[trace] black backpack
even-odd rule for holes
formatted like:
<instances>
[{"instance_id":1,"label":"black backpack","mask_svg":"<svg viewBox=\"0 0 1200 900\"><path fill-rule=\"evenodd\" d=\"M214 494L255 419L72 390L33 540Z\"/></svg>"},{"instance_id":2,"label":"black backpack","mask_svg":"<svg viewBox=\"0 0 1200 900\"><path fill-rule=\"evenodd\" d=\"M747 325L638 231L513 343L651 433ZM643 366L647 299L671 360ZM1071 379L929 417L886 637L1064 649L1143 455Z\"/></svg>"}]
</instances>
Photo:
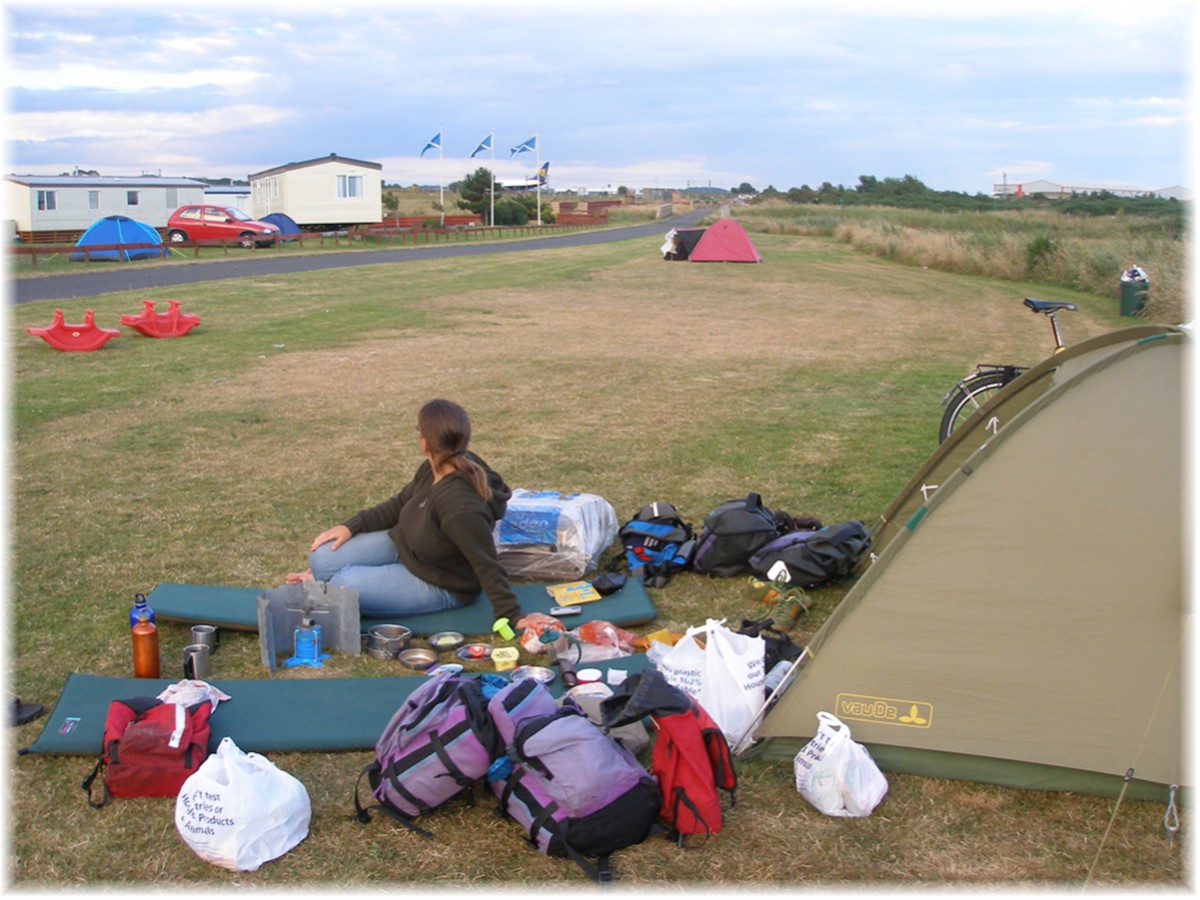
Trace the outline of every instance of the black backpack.
<instances>
[{"instance_id":1,"label":"black backpack","mask_svg":"<svg viewBox=\"0 0 1200 900\"><path fill-rule=\"evenodd\" d=\"M635 516L621 527L618 533L631 574L644 580L646 587L662 588L668 583L672 574L690 568L695 542L692 525L683 520L674 506L666 501L657 501L644 505Z\"/></svg>"},{"instance_id":2,"label":"black backpack","mask_svg":"<svg viewBox=\"0 0 1200 900\"><path fill-rule=\"evenodd\" d=\"M745 498L727 501L706 515L693 558L693 568L702 574L723 577L735 576L745 570L752 555L764 545L779 535L779 525L773 513L764 507L759 494L751 492Z\"/></svg>"},{"instance_id":3,"label":"black backpack","mask_svg":"<svg viewBox=\"0 0 1200 900\"><path fill-rule=\"evenodd\" d=\"M791 532L765 544L750 557L749 566L754 574L767 578L777 562L784 562L789 576L785 581L789 584L804 588L830 583L849 575L859 558L870 544L869 534L861 521L851 520L816 531Z\"/></svg>"}]
</instances>

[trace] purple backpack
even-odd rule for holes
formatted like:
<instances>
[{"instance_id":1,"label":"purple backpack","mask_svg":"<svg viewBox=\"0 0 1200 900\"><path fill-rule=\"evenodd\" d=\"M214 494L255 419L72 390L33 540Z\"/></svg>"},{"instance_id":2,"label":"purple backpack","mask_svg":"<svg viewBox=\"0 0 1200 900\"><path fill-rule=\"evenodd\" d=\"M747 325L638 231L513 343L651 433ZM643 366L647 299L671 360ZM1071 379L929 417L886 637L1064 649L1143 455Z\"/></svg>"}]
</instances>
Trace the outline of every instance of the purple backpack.
<instances>
[{"instance_id":1,"label":"purple backpack","mask_svg":"<svg viewBox=\"0 0 1200 900\"><path fill-rule=\"evenodd\" d=\"M423 836L432 837L412 821L428 814L460 793L469 792L484 777L492 760L503 750L496 742L495 733L479 678L447 675L429 677L394 714L375 745L376 759L360 772L354 799L357 818L363 822L369 821L369 809L378 809ZM359 800L359 787L365 774L378 805L364 809Z\"/></svg>"},{"instance_id":2,"label":"purple backpack","mask_svg":"<svg viewBox=\"0 0 1200 900\"><path fill-rule=\"evenodd\" d=\"M546 855L573 859L594 882L611 881L608 857L612 852L643 841L655 826L661 799L657 782L629 751L594 724L568 699L560 709L544 684L523 678L502 689L488 703L504 753L488 771L488 784L499 801L497 814L519 822L531 846Z\"/></svg>"}]
</instances>

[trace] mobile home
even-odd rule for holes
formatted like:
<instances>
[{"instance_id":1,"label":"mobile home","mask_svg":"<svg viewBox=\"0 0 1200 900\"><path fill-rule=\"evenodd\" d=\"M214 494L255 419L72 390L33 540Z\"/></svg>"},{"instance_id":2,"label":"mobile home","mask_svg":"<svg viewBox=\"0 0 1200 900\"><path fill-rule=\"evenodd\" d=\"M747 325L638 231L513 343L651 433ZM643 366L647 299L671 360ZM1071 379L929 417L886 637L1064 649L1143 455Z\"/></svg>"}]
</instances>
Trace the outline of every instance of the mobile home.
<instances>
[{"instance_id":1,"label":"mobile home","mask_svg":"<svg viewBox=\"0 0 1200 900\"><path fill-rule=\"evenodd\" d=\"M250 175L251 202L247 213L259 219L273 213L284 213L303 228L336 227L382 222L382 164L352 159L331 154L327 157L300 162L295 162Z\"/></svg>"},{"instance_id":2,"label":"mobile home","mask_svg":"<svg viewBox=\"0 0 1200 900\"><path fill-rule=\"evenodd\" d=\"M203 202L205 184L197 180L156 176L40 175L10 175L5 178L5 204L18 234L35 234L53 232L80 233L102 218L115 215L126 216L156 228L164 228L170 215L178 206Z\"/></svg>"}]
</instances>

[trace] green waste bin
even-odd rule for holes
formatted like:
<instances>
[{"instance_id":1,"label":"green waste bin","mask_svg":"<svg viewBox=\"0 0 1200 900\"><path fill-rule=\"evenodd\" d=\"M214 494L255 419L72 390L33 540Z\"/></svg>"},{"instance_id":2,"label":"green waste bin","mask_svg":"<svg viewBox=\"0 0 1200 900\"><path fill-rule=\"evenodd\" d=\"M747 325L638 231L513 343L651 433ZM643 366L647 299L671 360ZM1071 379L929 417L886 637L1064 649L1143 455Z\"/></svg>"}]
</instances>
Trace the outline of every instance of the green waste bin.
<instances>
[{"instance_id":1,"label":"green waste bin","mask_svg":"<svg viewBox=\"0 0 1200 900\"><path fill-rule=\"evenodd\" d=\"M1124 317L1131 317L1140 315L1144 309L1148 299L1149 281L1143 270L1138 267L1134 267L1122 273L1120 285L1120 315Z\"/></svg>"}]
</instances>

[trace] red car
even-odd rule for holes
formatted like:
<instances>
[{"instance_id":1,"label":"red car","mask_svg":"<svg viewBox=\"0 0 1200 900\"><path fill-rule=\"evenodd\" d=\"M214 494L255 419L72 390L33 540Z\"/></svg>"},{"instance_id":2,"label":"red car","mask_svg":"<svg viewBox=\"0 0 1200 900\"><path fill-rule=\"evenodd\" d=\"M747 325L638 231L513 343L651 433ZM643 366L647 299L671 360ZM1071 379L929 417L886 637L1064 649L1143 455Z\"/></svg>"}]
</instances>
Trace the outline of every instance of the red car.
<instances>
[{"instance_id":1,"label":"red car","mask_svg":"<svg viewBox=\"0 0 1200 900\"><path fill-rule=\"evenodd\" d=\"M271 244L271 240L262 240L263 236L278 235L279 229L271 224L253 219L238 208L212 205L191 205L178 208L170 216L167 223L167 238L170 243L226 239L238 239L242 247L249 248L259 245Z\"/></svg>"}]
</instances>

